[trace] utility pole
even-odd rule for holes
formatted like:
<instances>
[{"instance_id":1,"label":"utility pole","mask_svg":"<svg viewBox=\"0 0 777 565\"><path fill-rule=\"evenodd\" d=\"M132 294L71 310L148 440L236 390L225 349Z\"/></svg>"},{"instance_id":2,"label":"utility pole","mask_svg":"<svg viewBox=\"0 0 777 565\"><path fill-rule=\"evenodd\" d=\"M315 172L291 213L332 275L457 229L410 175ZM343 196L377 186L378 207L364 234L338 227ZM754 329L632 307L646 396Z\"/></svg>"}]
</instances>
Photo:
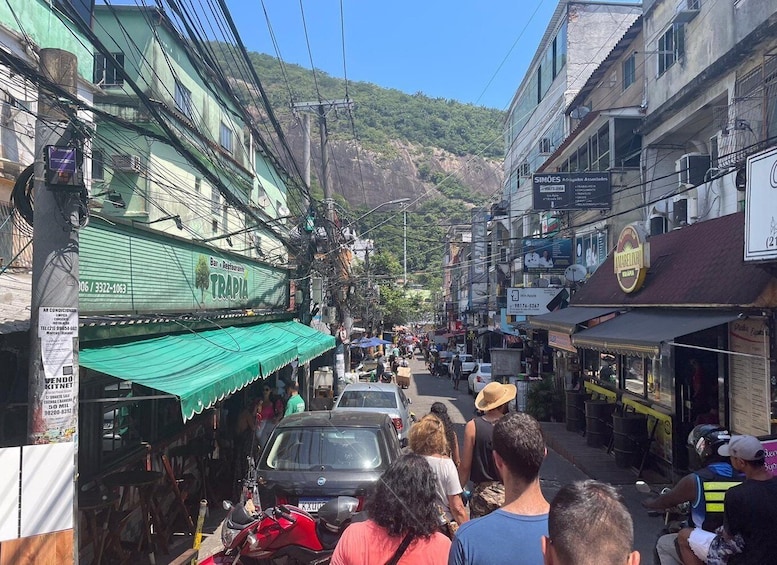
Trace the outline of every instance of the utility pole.
<instances>
[{"instance_id":1,"label":"utility pole","mask_svg":"<svg viewBox=\"0 0 777 565\"><path fill-rule=\"evenodd\" d=\"M28 400L28 439L31 444L60 444L56 450L53 445L45 457L49 465L71 465L69 469L61 466L59 472L72 474L73 481L60 483L65 487L59 492L53 492L52 496L64 503L72 502L72 521L64 517L51 531L74 529L73 524L77 523L77 506L75 494L77 463L79 367L78 363L79 217L83 187L80 171L82 144L74 134L70 115L61 108L64 103L42 85L39 89L35 144L34 186L33 268L30 325L29 385ZM76 55L59 49L42 49L40 53L40 72L47 79L74 96L77 92L78 69ZM65 510L45 506L40 510L47 515ZM78 545L76 536L74 547L77 562ZM71 450L62 445L71 444Z\"/></svg>"},{"instance_id":2,"label":"utility pole","mask_svg":"<svg viewBox=\"0 0 777 565\"><path fill-rule=\"evenodd\" d=\"M327 209L327 236L330 240L330 250L339 245L340 234L334 232L335 225L334 202L329 177L329 163L327 125L326 119L329 112L339 109L352 109L352 102L347 99L338 100L294 103L291 107L295 110L314 113L318 116L322 163L322 175L321 182ZM341 342L346 341L349 337L352 324L350 313L347 307L346 299L342 299L340 295L341 281L338 280L333 294L338 313L338 321L341 327L331 327L333 334L338 336ZM333 366L334 370L342 357L343 373L347 370L349 362L348 355L348 349L341 343L336 350L336 358ZM309 163L310 157L309 146L310 142L309 127L309 121L303 123L303 131L307 132L306 147L307 161L304 165L309 174ZM338 376L343 376L338 370Z\"/></svg>"},{"instance_id":3,"label":"utility pole","mask_svg":"<svg viewBox=\"0 0 777 565\"><path fill-rule=\"evenodd\" d=\"M403 268L404 272L403 277L403 285L406 290L407 286L407 204L403 208Z\"/></svg>"}]
</instances>

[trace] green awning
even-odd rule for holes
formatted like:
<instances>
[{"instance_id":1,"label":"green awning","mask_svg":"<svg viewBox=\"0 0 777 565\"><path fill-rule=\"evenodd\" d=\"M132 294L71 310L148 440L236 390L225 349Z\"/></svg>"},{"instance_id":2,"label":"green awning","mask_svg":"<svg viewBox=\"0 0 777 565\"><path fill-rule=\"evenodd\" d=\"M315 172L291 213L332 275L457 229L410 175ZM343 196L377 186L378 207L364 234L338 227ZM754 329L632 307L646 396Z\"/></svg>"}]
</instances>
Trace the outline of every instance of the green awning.
<instances>
[{"instance_id":1,"label":"green awning","mask_svg":"<svg viewBox=\"0 0 777 565\"><path fill-rule=\"evenodd\" d=\"M261 324L248 327L234 327L186 334L172 335L124 344L82 349L79 353L79 365L116 377L174 395L180 399L183 418L187 420L207 409L217 402L261 377L265 377L294 360L298 355L298 345L294 343L288 330L281 327L291 322Z\"/></svg>"},{"instance_id":2,"label":"green awning","mask_svg":"<svg viewBox=\"0 0 777 565\"><path fill-rule=\"evenodd\" d=\"M311 327L292 321L273 324L288 333L292 341L297 347L299 358L299 363L303 364L334 348L336 344L334 336L323 333Z\"/></svg>"}]
</instances>

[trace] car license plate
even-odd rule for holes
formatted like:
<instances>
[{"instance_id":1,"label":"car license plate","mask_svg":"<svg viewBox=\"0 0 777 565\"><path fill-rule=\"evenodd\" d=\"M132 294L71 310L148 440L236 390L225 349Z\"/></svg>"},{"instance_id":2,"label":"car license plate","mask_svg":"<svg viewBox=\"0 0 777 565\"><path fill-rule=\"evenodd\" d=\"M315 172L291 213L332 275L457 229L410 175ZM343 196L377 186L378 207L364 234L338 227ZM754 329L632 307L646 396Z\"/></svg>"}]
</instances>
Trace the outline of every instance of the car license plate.
<instances>
[{"instance_id":1,"label":"car license plate","mask_svg":"<svg viewBox=\"0 0 777 565\"><path fill-rule=\"evenodd\" d=\"M328 501L328 499L310 498L300 498L299 501L298 507L305 511L309 513L317 513L320 508Z\"/></svg>"}]
</instances>

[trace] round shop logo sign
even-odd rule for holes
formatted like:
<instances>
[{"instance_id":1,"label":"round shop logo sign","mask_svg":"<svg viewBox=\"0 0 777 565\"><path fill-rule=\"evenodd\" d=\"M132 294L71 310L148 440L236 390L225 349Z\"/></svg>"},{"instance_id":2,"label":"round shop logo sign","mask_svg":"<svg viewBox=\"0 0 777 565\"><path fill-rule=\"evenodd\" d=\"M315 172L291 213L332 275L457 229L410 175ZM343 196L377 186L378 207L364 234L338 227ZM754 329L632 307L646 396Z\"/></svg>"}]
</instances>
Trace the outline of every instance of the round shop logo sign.
<instances>
[{"instance_id":1,"label":"round shop logo sign","mask_svg":"<svg viewBox=\"0 0 777 565\"><path fill-rule=\"evenodd\" d=\"M626 293L633 293L640 289L644 283L649 266L649 245L635 225L631 224L623 229L619 236L614 254L614 271L621 289Z\"/></svg>"}]
</instances>

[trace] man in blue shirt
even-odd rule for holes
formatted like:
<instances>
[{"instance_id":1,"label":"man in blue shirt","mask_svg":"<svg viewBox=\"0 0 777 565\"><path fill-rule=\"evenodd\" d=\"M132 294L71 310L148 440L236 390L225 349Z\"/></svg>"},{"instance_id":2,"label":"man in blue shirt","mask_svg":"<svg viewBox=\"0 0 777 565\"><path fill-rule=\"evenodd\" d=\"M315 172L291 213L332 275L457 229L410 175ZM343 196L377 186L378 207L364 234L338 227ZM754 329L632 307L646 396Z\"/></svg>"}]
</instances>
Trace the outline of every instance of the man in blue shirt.
<instances>
[{"instance_id":1,"label":"man in blue shirt","mask_svg":"<svg viewBox=\"0 0 777 565\"><path fill-rule=\"evenodd\" d=\"M493 429L493 456L495 465L505 487L505 503L497 510L485 516L466 522L458 530L452 544L448 561L449 565L492 565L498 563L509 563L513 565L543 565L541 546L542 537L548 535L548 519L549 505L540 488L539 471L547 451L539 423L526 413L508 413L496 422Z\"/></svg>"}]
</instances>

